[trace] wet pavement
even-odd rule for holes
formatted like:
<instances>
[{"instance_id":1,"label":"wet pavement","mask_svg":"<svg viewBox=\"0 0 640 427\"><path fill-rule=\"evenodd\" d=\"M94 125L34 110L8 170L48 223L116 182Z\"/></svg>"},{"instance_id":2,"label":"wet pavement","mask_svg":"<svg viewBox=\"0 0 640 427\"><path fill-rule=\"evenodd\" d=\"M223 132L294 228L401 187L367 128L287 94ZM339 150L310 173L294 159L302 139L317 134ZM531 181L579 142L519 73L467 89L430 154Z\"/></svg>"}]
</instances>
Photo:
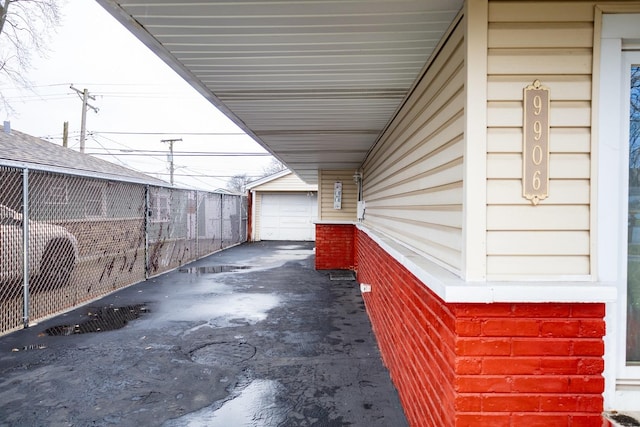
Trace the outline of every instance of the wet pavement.
<instances>
[{"instance_id":1,"label":"wet pavement","mask_svg":"<svg viewBox=\"0 0 640 427\"><path fill-rule=\"evenodd\" d=\"M79 309L0 338L0 426L206 426L210 427L261 426L383 426L400 427L408 425L387 371L383 366L356 281L346 276L330 279L330 272L314 270L313 243L261 242L237 246L192 263L172 272L128 288Z\"/></svg>"}]
</instances>

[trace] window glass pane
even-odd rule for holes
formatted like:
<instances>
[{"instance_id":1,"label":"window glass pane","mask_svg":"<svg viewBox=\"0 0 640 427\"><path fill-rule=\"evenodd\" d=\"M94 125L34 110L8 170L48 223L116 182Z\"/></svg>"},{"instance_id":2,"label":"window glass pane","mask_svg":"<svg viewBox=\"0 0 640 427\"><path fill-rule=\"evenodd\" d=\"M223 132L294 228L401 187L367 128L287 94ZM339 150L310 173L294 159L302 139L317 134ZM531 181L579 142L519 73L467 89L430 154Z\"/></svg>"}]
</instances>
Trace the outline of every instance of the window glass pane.
<instances>
[{"instance_id":1,"label":"window glass pane","mask_svg":"<svg viewBox=\"0 0 640 427\"><path fill-rule=\"evenodd\" d=\"M87 194L85 202L85 215L89 217L103 216L103 198L102 191L101 187L97 186L90 186L87 190Z\"/></svg>"},{"instance_id":2,"label":"window glass pane","mask_svg":"<svg viewBox=\"0 0 640 427\"><path fill-rule=\"evenodd\" d=\"M627 297L627 344L626 359L628 364L640 364L640 236L640 66L634 65L631 69L630 114L629 141L629 199L628 252Z\"/></svg>"}]
</instances>

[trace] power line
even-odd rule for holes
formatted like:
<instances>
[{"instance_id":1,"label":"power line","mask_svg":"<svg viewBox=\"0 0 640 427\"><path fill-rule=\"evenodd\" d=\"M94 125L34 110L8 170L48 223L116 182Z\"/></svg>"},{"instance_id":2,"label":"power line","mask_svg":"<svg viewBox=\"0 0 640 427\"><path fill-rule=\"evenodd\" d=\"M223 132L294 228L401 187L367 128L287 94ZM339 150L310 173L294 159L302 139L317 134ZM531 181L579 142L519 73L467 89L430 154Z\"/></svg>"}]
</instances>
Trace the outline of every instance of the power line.
<instances>
[{"instance_id":1,"label":"power line","mask_svg":"<svg viewBox=\"0 0 640 427\"><path fill-rule=\"evenodd\" d=\"M196 136L200 135L205 136L244 136L247 134L243 132L149 132L109 131L92 131L95 133L105 134L126 135L175 135L179 134L184 135L192 135Z\"/></svg>"},{"instance_id":2,"label":"power line","mask_svg":"<svg viewBox=\"0 0 640 427\"><path fill-rule=\"evenodd\" d=\"M184 174L174 173L174 176L179 177L191 177L214 178L231 178L236 176L239 174L229 175L219 175L197 174ZM169 172L143 172L148 174L152 173L156 175L169 175ZM247 177L253 177L258 178L262 176L259 174L254 174L252 175L247 175Z\"/></svg>"},{"instance_id":3,"label":"power line","mask_svg":"<svg viewBox=\"0 0 640 427\"><path fill-rule=\"evenodd\" d=\"M113 156L115 160L123 166L125 167L129 167L126 163L119 159L110 152L108 148L104 147L94 136L91 136L91 139L101 147L105 150L106 150L108 154Z\"/></svg>"},{"instance_id":4,"label":"power line","mask_svg":"<svg viewBox=\"0 0 640 427\"><path fill-rule=\"evenodd\" d=\"M113 143L121 146L125 148L126 149L131 149L128 145L107 137L103 135L95 135L92 133L94 140L96 136ZM155 161L156 161L160 162L164 164L165 161L164 158L160 158L150 154L146 156L146 157ZM161 152L162 156L166 154L166 152ZM93 155L99 154L97 155L106 155L104 154L97 153ZM111 155L115 157L115 156L112 152ZM127 167L131 168L131 165ZM145 173L145 172L138 170L141 172ZM91 148L94 149L96 148Z\"/></svg>"},{"instance_id":5,"label":"power line","mask_svg":"<svg viewBox=\"0 0 640 427\"><path fill-rule=\"evenodd\" d=\"M232 152L174 152L172 155L182 157L260 157L273 156L269 153ZM107 151L107 153L95 152L88 152L85 154L98 155L129 156L146 156L151 155L166 154L166 151L148 150L126 150L120 149L121 153L114 153L105 148L102 148ZM99 148L91 148L95 150Z\"/></svg>"}]
</instances>

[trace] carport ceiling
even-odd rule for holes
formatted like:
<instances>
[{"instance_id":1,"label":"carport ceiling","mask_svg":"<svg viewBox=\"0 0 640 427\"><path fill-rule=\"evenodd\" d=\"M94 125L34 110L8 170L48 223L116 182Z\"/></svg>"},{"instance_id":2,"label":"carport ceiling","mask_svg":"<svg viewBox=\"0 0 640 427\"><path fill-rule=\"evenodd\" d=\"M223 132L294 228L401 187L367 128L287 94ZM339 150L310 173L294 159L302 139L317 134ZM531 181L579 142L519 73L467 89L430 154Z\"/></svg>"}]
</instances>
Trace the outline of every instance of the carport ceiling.
<instances>
[{"instance_id":1,"label":"carport ceiling","mask_svg":"<svg viewBox=\"0 0 640 427\"><path fill-rule=\"evenodd\" d=\"M223 1L130 0L96 0L184 78L244 130L309 183L317 182L317 169L357 169L402 102L431 55L462 6L463 0L231 0Z\"/></svg>"}]
</instances>

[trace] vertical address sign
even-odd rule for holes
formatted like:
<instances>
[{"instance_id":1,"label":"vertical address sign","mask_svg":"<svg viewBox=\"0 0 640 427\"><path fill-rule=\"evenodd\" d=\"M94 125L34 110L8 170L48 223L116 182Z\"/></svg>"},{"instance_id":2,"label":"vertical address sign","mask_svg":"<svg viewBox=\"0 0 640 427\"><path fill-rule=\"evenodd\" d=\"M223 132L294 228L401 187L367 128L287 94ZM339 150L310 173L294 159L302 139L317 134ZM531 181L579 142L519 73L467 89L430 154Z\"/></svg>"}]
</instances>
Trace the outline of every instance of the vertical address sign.
<instances>
[{"instance_id":1,"label":"vertical address sign","mask_svg":"<svg viewBox=\"0 0 640 427\"><path fill-rule=\"evenodd\" d=\"M539 80L535 80L532 85L528 85L524 90L523 163L523 196L535 205L548 196L549 178L549 120L550 100L548 88L542 86Z\"/></svg>"}]
</instances>

